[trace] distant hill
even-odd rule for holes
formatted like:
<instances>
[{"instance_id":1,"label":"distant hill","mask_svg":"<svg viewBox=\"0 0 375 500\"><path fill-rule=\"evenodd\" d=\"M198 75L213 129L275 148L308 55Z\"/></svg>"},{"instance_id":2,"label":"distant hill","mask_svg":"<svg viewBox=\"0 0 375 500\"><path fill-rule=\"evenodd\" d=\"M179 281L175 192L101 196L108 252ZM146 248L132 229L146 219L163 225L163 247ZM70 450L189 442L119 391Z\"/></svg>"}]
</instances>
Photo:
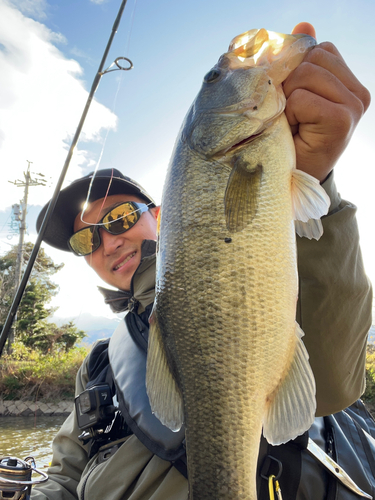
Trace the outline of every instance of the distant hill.
<instances>
[{"instance_id":1,"label":"distant hill","mask_svg":"<svg viewBox=\"0 0 375 500\"><path fill-rule=\"evenodd\" d=\"M111 336L121 320L121 316L111 318L95 316L89 313L84 313L77 317L65 317L63 318L56 316L51 317L50 320L59 326L72 321L78 329L82 330L86 333L87 337L84 338L83 342L90 345L98 339L111 337Z\"/></svg>"},{"instance_id":2,"label":"distant hill","mask_svg":"<svg viewBox=\"0 0 375 500\"><path fill-rule=\"evenodd\" d=\"M87 337L84 338L83 341L84 344L88 344L90 345L97 341L97 340L111 337L115 329L116 328L111 328L107 329L91 330L86 332Z\"/></svg>"}]
</instances>

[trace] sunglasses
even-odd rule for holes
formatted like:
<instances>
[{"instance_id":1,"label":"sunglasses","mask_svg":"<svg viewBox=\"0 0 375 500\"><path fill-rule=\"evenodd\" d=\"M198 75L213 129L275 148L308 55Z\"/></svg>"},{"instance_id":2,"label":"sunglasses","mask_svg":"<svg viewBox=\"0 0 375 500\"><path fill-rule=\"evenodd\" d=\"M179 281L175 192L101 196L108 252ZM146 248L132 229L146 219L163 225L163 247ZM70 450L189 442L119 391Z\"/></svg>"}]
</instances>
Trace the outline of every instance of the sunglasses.
<instances>
[{"instance_id":1,"label":"sunglasses","mask_svg":"<svg viewBox=\"0 0 375 500\"><path fill-rule=\"evenodd\" d=\"M121 234L129 230L137 223L140 218L142 213L148 211L148 205L134 202L125 202L110 210L97 224L86 227L78 231L71 236L68 241L68 245L72 251L78 256L85 256L90 254L97 250L101 244L99 228L100 226L110 234L115 235Z\"/></svg>"}]
</instances>

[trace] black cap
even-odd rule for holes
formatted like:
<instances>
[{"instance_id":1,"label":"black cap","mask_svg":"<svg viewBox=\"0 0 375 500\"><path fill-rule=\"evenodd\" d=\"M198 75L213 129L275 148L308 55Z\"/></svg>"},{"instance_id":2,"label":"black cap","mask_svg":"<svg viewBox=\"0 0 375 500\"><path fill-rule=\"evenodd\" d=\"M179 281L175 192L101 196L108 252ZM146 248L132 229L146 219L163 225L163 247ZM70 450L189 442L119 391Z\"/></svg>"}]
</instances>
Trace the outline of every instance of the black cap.
<instances>
[{"instance_id":1,"label":"black cap","mask_svg":"<svg viewBox=\"0 0 375 500\"><path fill-rule=\"evenodd\" d=\"M47 244L64 251L70 251L67 242L74 232L74 222L77 215L82 209L83 204L86 200L89 188L94 172L92 172L87 175L74 181L67 187L60 191L56 205L48 223L43 239ZM110 188L108 192L108 196L118 194L133 194L138 196L146 202L150 208L156 206L155 202L141 186L133 180L125 176L118 169L103 169L97 171L91 188L90 196L88 201L91 202L106 196L109 184ZM38 233L39 231L49 204L48 202L41 211L38 217L36 225Z\"/></svg>"}]
</instances>

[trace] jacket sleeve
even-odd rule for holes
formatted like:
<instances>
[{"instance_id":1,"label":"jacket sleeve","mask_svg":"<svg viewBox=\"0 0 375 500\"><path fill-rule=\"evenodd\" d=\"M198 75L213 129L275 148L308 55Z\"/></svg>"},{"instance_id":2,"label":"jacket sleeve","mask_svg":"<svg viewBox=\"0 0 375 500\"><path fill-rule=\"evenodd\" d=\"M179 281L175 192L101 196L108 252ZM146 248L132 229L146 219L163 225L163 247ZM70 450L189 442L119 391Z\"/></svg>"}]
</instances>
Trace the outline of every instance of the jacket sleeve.
<instances>
[{"instance_id":1,"label":"jacket sleeve","mask_svg":"<svg viewBox=\"0 0 375 500\"><path fill-rule=\"evenodd\" d=\"M310 362L315 376L317 389L317 415L321 416L337 412L347 407L361 396L365 388L365 364L367 337L371 322L372 292L370 283L365 273L360 248L355 205L341 199L337 192L332 174L323 185L331 200L330 213L322 219L324 233L319 241L297 238L299 283L299 297L297 309L297 320L305 333L304 341L310 356Z\"/></svg>"},{"instance_id":2,"label":"jacket sleeve","mask_svg":"<svg viewBox=\"0 0 375 500\"><path fill-rule=\"evenodd\" d=\"M38 486L33 487L31 494L31 500L77 500L77 494L76 490L83 471L88 461L88 450L78 438L81 432L77 425L75 410L73 410L56 435L52 444L53 454L52 464L47 473L49 477L48 481ZM80 394L85 388L88 381L87 368L87 357L76 375L76 395Z\"/></svg>"}]
</instances>

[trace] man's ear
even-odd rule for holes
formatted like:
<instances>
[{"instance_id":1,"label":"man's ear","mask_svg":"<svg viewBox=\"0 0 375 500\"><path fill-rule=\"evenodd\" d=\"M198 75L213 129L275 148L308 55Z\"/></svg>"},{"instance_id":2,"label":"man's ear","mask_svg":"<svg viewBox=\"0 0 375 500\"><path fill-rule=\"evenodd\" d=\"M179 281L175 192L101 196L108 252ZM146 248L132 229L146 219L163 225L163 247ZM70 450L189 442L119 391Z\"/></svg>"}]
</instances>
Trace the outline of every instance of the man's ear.
<instances>
[{"instance_id":1,"label":"man's ear","mask_svg":"<svg viewBox=\"0 0 375 500\"><path fill-rule=\"evenodd\" d=\"M159 206L155 207L154 207L150 209L150 211L154 218L156 219L158 218L161 207Z\"/></svg>"}]
</instances>

